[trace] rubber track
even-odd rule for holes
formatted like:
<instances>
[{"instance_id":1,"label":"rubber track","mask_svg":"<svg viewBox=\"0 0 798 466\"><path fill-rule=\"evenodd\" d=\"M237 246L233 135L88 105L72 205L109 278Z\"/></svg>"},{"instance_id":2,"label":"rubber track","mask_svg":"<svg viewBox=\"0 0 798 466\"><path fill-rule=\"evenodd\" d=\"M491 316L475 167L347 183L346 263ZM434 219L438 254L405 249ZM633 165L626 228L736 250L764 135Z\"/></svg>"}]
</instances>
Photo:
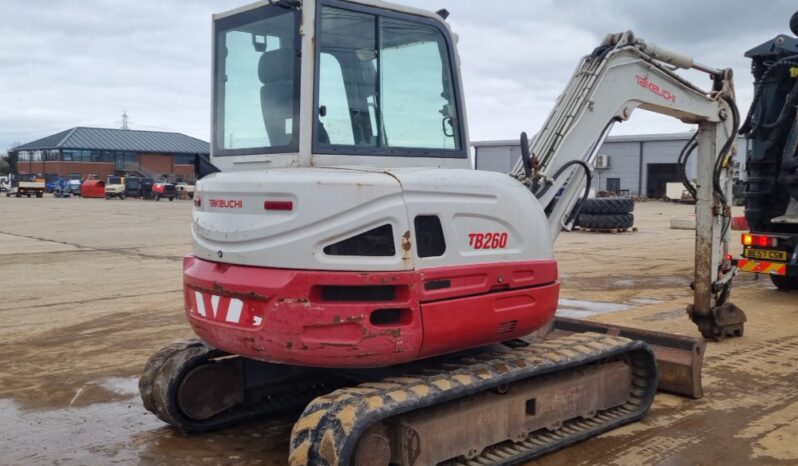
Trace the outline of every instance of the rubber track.
<instances>
[{"instance_id":1,"label":"rubber track","mask_svg":"<svg viewBox=\"0 0 798 466\"><path fill-rule=\"evenodd\" d=\"M559 373L614 357L628 357L632 365L633 380L632 395L625 405L598 413L591 419L579 418L565 422L557 431L542 430L533 433L523 442L488 448L478 457L460 464L474 465L497 464L514 464L525 461L642 418L652 403L656 392L656 364L653 353L645 343L607 335L583 333L503 352L489 353L447 364L435 371L427 370L418 375L385 379L378 383L368 383L350 388L341 389L316 399L308 405L292 431L289 461L291 465L345 466L349 464L360 436L371 426L392 417L479 393L500 386L552 373Z\"/></svg>"},{"instance_id":2,"label":"rubber track","mask_svg":"<svg viewBox=\"0 0 798 466\"><path fill-rule=\"evenodd\" d=\"M237 406L208 420L198 421L185 416L178 405L177 398L177 391L184 375L194 368L207 363L212 359L230 355L207 345L198 339L192 339L173 343L163 348L149 359L139 380L139 390L144 407L163 421L186 433L195 434L210 432L290 410L299 410L315 397L329 392L330 388L320 383L301 389L292 388L288 393L272 395L252 403Z\"/></svg>"}]
</instances>

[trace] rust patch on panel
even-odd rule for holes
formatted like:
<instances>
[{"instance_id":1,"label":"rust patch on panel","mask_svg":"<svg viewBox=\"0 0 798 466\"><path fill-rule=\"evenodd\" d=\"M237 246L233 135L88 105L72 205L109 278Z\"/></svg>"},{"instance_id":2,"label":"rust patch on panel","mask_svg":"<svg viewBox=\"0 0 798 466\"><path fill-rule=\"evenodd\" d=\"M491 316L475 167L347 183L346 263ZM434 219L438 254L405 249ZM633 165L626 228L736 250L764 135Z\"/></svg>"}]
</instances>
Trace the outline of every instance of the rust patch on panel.
<instances>
[{"instance_id":1,"label":"rust patch on panel","mask_svg":"<svg viewBox=\"0 0 798 466\"><path fill-rule=\"evenodd\" d=\"M403 255L402 259L404 263L410 262L411 258L411 251L412 247L411 240L411 234L409 230L402 235L402 244L401 246L403 251Z\"/></svg>"},{"instance_id":2,"label":"rust patch on panel","mask_svg":"<svg viewBox=\"0 0 798 466\"><path fill-rule=\"evenodd\" d=\"M211 290L198 287L191 287L191 288L201 292L218 295L222 295L242 300L259 301L268 301L269 297L255 292L245 292L247 293L238 292L226 289L223 285L215 281Z\"/></svg>"}]
</instances>

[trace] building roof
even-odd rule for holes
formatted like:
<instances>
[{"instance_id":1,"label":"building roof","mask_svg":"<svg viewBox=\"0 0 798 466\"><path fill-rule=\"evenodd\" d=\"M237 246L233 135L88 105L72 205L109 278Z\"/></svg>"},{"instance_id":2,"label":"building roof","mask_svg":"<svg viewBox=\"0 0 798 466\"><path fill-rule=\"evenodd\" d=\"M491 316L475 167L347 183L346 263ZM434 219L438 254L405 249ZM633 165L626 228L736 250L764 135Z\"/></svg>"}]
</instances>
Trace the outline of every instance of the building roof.
<instances>
[{"instance_id":1,"label":"building roof","mask_svg":"<svg viewBox=\"0 0 798 466\"><path fill-rule=\"evenodd\" d=\"M15 150L41 150L62 149L105 150L157 153L174 153L209 154L209 143L180 133L99 128L77 127L16 147Z\"/></svg>"},{"instance_id":2,"label":"building roof","mask_svg":"<svg viewBox=\"0 0 798 466\"><path fill-rule=\"evenodd\" d=\"M696 133L692 132L681 132L679 133L649 134L631 135L619 135L607 137L606 142L637 142L660 141L688 140ZM472 142L472 146L477 147L492 147L519 146L521 143L517 140L506 140L486 141Z\"/></svg>"}]
</instances>

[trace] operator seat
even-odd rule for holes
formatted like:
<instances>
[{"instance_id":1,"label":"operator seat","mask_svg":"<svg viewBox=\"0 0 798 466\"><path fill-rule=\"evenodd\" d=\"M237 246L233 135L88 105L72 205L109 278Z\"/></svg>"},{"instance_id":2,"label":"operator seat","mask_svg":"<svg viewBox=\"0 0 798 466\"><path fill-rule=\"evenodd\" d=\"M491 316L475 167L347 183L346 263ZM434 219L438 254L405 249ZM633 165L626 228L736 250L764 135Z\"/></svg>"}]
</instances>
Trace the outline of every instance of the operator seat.
<instances>
[{"instance_id":1,"label":"operator seat","mask_svg":"<svg viewBox=\"0 0 798 466\"><path fill-rule=\"evenodd\" d=\"M270 145L274 147L290 145L293 138L292 131L293 123L287 123L294 118L295 70L296 53L292 50L286 48L263 52L259 62L259 78L262 84L261 91L261 101L264 124L270 141Z\"/></svg>"}]
</instances>

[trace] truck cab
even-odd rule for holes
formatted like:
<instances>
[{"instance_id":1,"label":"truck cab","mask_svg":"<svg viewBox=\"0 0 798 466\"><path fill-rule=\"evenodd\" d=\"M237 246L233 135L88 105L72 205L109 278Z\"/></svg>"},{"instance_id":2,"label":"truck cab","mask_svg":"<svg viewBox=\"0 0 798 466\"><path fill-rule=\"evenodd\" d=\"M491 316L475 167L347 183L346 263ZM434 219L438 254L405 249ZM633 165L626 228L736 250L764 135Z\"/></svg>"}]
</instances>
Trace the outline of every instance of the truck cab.
<instances>
[{"instance_id":1,"label":"truck cab","mask_svg":"<svg viewBox=\"0 0 798 466\"><path fill-rule=\"evenodd\" d=\"M106 199L117 199L124 200L126 196L126 192L125 177L121 176L108 176L104 190Z\"/></svg>"}]
</instances>

